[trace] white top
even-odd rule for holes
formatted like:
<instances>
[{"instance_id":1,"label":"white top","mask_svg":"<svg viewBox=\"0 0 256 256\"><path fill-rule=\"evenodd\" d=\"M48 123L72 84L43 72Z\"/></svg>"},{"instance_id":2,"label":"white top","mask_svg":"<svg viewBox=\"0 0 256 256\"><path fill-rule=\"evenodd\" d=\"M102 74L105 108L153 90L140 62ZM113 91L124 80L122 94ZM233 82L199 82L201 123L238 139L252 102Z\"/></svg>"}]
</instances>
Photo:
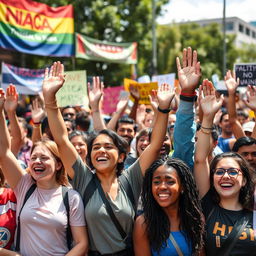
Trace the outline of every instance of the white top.
<instances>
[{"instance_id":1,"label":"white top","mask_svg":"<svg viewBox=\"0 0 256 256\"><path fill-rule=\"evenodd\" d=\"M48 190L39 188L37 187L24 206L20 216L21 223L20 244L20 251L23 256L47 256L51 255L58 256L64 256L68 251L66 237L67 215L62 195L62 188L60 187ZM85 226L84 209L80 195L72 189L68 190L70 210L70 226ZM17 198L17 218L18 216L26 193L30 187L34 182L29 174L26 174L19 182L14 191Z\"/></svg>"}]
</instances>

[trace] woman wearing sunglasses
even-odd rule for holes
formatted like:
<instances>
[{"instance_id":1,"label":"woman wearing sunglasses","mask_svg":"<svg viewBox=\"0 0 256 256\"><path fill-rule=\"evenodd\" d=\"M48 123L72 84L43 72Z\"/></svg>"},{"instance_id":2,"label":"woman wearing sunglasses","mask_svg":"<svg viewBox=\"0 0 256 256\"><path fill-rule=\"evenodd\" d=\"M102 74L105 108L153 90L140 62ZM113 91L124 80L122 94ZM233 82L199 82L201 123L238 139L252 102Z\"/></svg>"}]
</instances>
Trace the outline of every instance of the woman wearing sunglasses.
<instances>
[{"instance_id":1,"label":"woman wearing sunglasses","mask_svg":"<svg viewBox=\"0 0 256 256\"><path fill-rule=\"evenodd\" d=\"M196 147L194 173L200 196L202 199L202 206L206 221L206 240L205 245L206 251L206 255L256 255L256 238L252 227L253 223L253 198L254 184L251 177L251 171L249 165L239 154L231 152L220 154L213 159L209 167L207 158L210 148L210 139L214 116L221 106L223 101L222 96L218 102L215 95L215 90L211 82L204 80L200 88L199 105L200 103L203 113L203 120Z\"/></svg>"}]
</instances>

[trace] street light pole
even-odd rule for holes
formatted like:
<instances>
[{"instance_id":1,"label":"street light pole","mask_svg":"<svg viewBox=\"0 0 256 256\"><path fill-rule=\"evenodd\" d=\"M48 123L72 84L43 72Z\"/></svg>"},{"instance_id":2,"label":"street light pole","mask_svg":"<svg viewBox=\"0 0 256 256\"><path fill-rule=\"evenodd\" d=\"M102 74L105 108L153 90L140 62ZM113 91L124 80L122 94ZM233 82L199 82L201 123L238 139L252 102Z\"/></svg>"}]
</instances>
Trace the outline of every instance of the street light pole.
<instances>
[{"instance_id":1,"label":"street light pole","mask_svg":"<svg viewBox=\"0 0 256 256\"><path fill-rule=\"evenodd\" d=\"M156 16L156 9L155 0L152 0L152 66L153 72L151 73L156 74L157 72L157 47L156 30L156 20L155 22Z\"/></svg>"},{"instance_id":2,"label":"street light pole","mask_svg":"<svg viewBox=\"0 0 256 256\"><path fill-rule=\"evenodd\" d=\"M226 0L223 0L223 76L225 76L226 72Z\"/></svg>"}]
</instances>

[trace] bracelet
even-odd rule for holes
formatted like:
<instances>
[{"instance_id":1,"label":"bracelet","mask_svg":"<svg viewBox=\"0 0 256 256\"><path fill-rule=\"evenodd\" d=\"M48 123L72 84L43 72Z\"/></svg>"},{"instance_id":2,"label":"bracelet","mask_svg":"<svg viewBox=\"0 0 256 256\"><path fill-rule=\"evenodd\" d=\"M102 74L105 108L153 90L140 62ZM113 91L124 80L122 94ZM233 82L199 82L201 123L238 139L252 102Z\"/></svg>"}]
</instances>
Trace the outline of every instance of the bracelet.
<instances>
[{"instance_id":1,"label":"bracelet","mask_svg":"<svg viewBox=\"0 0 256 256\"><path fill-rule=\"evenodd\" d=\"M210 133L211 135L211 131L209 130L204 131L202 128L202 126L200 130L202 133L209 135Z\"/></svg>"},{"instance_id":2,"label":"bracelet","mask_svg":"<svg viewBox=\"0 0 256 256\"><path fill-rule=\"evenodd\" d=\"M201 126L201 128L208 130L213 130L215 128L211 127L211 128Z\"/></svg>"},{"instance_id":3,"label":"bracelet","mask_svg":"<svg viewBox=\"0 0 256 256\"><path fill-rule=\"evenodd\" d=\"M56 98L54 101L47 103L45 101L45 108L57 110L55 109L58 109Z\"/></svg>"},{"instance_id":4,"label":"bracelet","mask_svg":"<svg viewBox=\"0 0 256 256\"><path fill-rule=\"evenodd\" d=\"M171 108L165 109L158 108L160 107L158 106L157 110L162 113L167 114L171 111Z\"/></svg>"},{"instance_id":5,"label":"bracelet","mask_svg":"<svg viewBox=\"0 0 256 256\"><path fill-rule=\"evenodd\" d=\"M191 97L198 95L196 93L196 91L193 91L195 92L191 94L189 93L185 93L181 91L180 95Z\"/></svg>"},{"instance_id":6,"label":"bracelet","mask_svg":"<svg viewBox=\"0 0 256 256\"><path fill-rule=\"evenodd\" d=\"M41 127L41 123L34 123L33 126L34 128L38 128Z\"/></svg>"},{"instance_id":7,"label":"bracelet","mask_svg":"<svg viewBox=\"0 0 256 256\"><path fill-rule=\"evenodd\" d=\"M32 119L33 125L40 125L41 123L41 121L37 122L34 122Z\"/></svg>"}]
</instances>

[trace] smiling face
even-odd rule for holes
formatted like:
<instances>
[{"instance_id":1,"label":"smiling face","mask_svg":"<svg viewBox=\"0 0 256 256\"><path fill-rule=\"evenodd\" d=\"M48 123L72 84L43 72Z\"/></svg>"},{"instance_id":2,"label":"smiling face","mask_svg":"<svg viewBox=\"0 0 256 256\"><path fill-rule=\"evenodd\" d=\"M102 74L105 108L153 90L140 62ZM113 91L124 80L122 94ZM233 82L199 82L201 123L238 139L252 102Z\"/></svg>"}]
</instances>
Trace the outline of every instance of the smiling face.
<instances>
[{"instance_id":1,"label":"smiling face","mask_svg":"<svg viewBox=\"0 0 256 256\"><path fill-rule=\"evenodd\" d=\"M57 184L56 179L56 172L61 169L62 165L61 163L56 161L55 157L53 155L47 147L43 145L41 145L35 147L32 152L31 155L29 164L30 172L32 176L37 182L37 183L44 182L48 182L53 184Z\"/></svg>"},{"instance_id":2,"label":"smiling face","mask_svg":"<svg viewBox=\"0 0 256 256\"><path fill-rule=\"evenodd\" d=\"M83 161L85 161L85 160L87 153L87 146L85 142L81 136L75 136L70 139L72 140L70 140L73 145Z\"/></svg>"},{"instance_id":3,"label":"smiling face","mask_svg":"<svg viewBox=\"0 0 256 256\"><path fill-rule=\"evenodd\" d=\"M154 173L152 179L152 193L154 198L159 205L164 208L169 208L178 207L179 205L179 199L181 194L182 188L180 180L176 170L171 167L167 167L163 165L159 167L158 167Z\"/></svg>"},{"instance_id":4,"label":"smiling face","mask_svg":"<svg viewBox=\"0 0 256 256\"><path fill-rule=\"evenodd\" d=\"M144 135L142 136L141 136L138 140L136 148L137 152L137 155L140 156L145 149L149 144L150 143L149 141L149 137L148 135Z\"/></svg>"},{"instance_id":5,"label":"smiling face","mask_svg":"<svg viewBox=\"0 0 256 256\"><path fill-rule=\"evenodd\" d=\"M108 171L113 172L111 171L116 171L117 164L123 162L124 158L123 154L120 155L118 149L113 142L113 141L109 136L104 134L101 134L97 136L93 142L92 146L91 155L91 160L92 164L97 171L102 172Z\"/></svg>"},{"instance_id":6,"label":"smiling face","mask_svg":"<svg viewBox=\"0 0 256 256\"><path fill-rule=\"evenodd\" d=\"M213 177L213 183L216 190L220 197L220 200L233 198L237 200L239 199L239 196L241 188L246 184L246 181L240 169L238 162L234 159L230 157L225 157L218 162L215 169L220 168L228 169L231 168L235 168L239 170L238 175L234 176L234 177L225 172L223 176L221 176L214 174Z\"/></svg>"}]
</instances>

